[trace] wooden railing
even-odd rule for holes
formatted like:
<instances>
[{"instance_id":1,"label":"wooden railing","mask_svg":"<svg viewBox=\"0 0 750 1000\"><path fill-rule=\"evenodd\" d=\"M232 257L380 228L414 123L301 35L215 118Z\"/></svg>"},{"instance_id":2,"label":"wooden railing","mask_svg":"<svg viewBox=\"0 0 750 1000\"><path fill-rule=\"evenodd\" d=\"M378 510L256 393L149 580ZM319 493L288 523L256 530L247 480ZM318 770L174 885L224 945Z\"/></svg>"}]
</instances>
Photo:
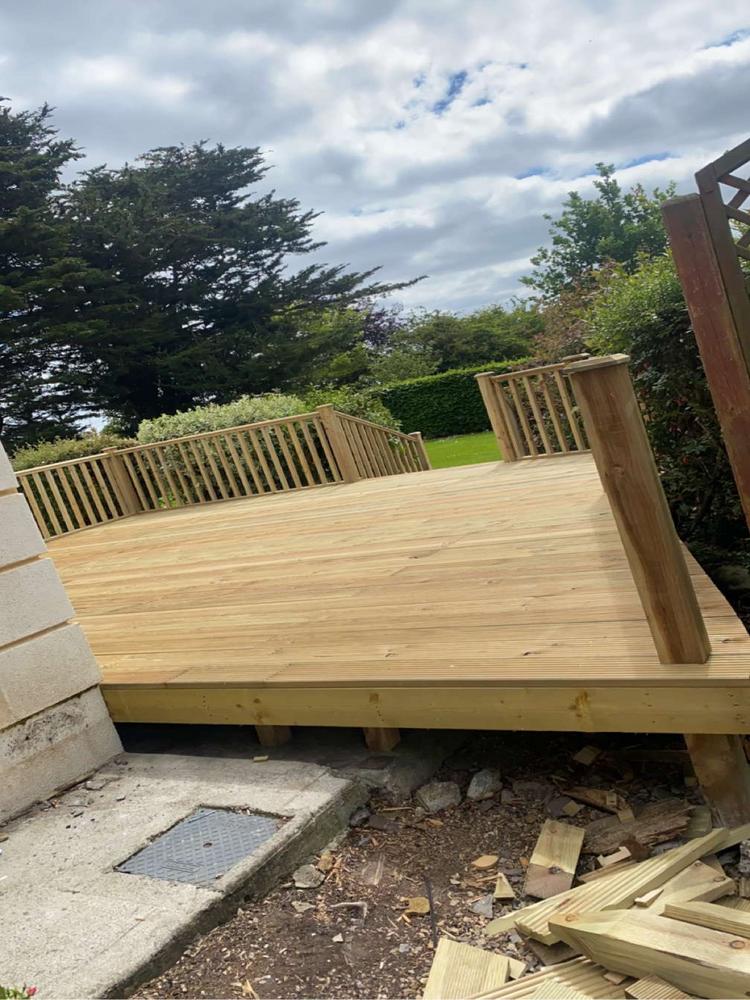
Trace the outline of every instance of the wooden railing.
<instances>
[{"instance_id":1,"label":"wooden railing","mask_svg":"<svg viewBox=\"0 0 750 1000\"><path fill-rule=\"evenodd\" d=\"M45 539L138 513L304 489L429 469L430 465L420 434L407 435L336 411L327 404L308 413L120 449L110 448L95 456L19 471L18 481Z\"/></svg>"},{"instance_id":2,"label":"wooden railing","mask_svg":"<svg viewBox=\"0 0 750 1000\"><path fill-rule=\"evenodd\" d=\"M505 461L514 461L559 455L588 450L588 442L572 385L562 370L573 361L586 356L574 356L561 362L498 375L488 372L476 376L493 430L497 438Z\"/></svg>"}]
</instances>

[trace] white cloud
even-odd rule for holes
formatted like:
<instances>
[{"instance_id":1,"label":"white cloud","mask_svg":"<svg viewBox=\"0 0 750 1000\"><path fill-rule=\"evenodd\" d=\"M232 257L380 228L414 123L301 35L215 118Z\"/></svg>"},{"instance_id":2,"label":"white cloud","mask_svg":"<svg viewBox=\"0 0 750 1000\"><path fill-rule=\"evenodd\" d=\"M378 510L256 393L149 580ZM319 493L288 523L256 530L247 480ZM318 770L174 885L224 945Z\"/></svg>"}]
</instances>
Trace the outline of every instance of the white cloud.
<instances>
[{"instance_id":1,"label":"white cloud","mask_svg":"<svg viewBox=\"0 0 750 1000\"><path fill-rule=\"evenodd\" d=\"M316 224L316 237L330 241L319 258L364 269L382 263L384 278L401 279L427 271L432 277L402 294L408 304L466 308L512 296L535 248L546 236L543 212L556 212L569 189L591 190L593 165L600 160L619 164L622 183L665 184L671 177L688 190L694 170L748 133L744 96L750 85L750 19L745 0L708 5L702 0L537 0L532 4L518 0L382 0L372 4L263 0L153 0L149 3L73 0L64 5L41 1L0 11L1 91L25 106L46 100L56 106L58 126L88 150L90 162L122 162L153 146L201 138L264 147L274 168L268 180L281 192L325 213Z\"/></svg>"}]
</instances>

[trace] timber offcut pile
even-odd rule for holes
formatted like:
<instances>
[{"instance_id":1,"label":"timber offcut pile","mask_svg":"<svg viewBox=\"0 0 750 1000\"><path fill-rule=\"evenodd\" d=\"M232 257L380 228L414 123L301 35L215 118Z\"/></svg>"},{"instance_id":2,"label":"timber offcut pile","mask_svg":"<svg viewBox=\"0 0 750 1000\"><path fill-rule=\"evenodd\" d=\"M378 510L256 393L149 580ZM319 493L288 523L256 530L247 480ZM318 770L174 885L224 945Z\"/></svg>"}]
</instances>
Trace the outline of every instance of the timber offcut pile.
<instances>
[{"instance_id":1,"label":"timber offcut pile","mask_svg":"<svg viewBox=\"0 0 750 1000\"><path fill-rule=\"evenodd\" d=\"M683 997L730 998L750 996L750 899L744 898L746 879L733 880L716 857L750 838L750 825L731 830L715 829L666 850L643 845L643 840L658 844L660 823L655 813L641 817L641 825L614 800L610 803L613 819L586 831L565 823L546 821L527 868L525 894L538 900L512 910L488 923L483 932L488 939L506 935L524 938L547 967L525 975L523 964L492 951L442 938L438 944L424 995L427 1000L469 997L496 998L634 998L638 1000L669 1000ZM588 873L578 885L572 886L584 839L615 849L599 858L600 868ZM661 830L673 823L684 830L686 821L675 813L674 817L662 816ZM498 892L504 892L508 881L498 872Z\"/></svg>"}]
</instances>

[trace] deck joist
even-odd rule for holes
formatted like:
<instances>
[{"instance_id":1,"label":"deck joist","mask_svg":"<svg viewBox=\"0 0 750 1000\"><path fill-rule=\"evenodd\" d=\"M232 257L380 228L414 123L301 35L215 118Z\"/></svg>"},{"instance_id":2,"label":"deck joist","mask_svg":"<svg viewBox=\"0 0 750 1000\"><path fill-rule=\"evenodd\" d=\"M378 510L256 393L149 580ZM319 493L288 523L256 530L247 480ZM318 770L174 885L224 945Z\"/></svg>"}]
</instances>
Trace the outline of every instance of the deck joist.
<instances>
[{"instance_id":1,"label":"deck joist","mask_svg":"<svg viewBox=\"0 0 750 1000\"><path fill-rule=\"evenodd\" d=\"M460 467L140 515L56 539L49 548L103 671L105 696L116 721L396 727L736 733L750 730L750 638L730 606L692 559L688 561L714 652L706 664L663 666L658 660L619 537L591 457L581 454L535 461Z\"/></svg>"}]
</instances>

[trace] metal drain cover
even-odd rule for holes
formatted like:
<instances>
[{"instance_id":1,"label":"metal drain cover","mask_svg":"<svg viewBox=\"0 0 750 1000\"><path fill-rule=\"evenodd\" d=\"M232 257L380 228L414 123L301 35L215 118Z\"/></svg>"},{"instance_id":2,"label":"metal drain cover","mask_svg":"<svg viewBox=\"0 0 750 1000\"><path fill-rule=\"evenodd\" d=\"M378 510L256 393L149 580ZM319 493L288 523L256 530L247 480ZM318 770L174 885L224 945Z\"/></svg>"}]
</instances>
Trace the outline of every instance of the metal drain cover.
<instances>
[{"instance_id":1,"label":"metal drain cover","mask_svg":"<svg viewBox=\"0 0 750 1000\"><path fill-rule=\"evenodd\" d=\"M117 871L160 879L204 885L214 881L272 837L282 824L282 819L252 813L248 814L219 809L200 808L158 837L148 845L117 866Z\"/></svg>"}]
</instances>

